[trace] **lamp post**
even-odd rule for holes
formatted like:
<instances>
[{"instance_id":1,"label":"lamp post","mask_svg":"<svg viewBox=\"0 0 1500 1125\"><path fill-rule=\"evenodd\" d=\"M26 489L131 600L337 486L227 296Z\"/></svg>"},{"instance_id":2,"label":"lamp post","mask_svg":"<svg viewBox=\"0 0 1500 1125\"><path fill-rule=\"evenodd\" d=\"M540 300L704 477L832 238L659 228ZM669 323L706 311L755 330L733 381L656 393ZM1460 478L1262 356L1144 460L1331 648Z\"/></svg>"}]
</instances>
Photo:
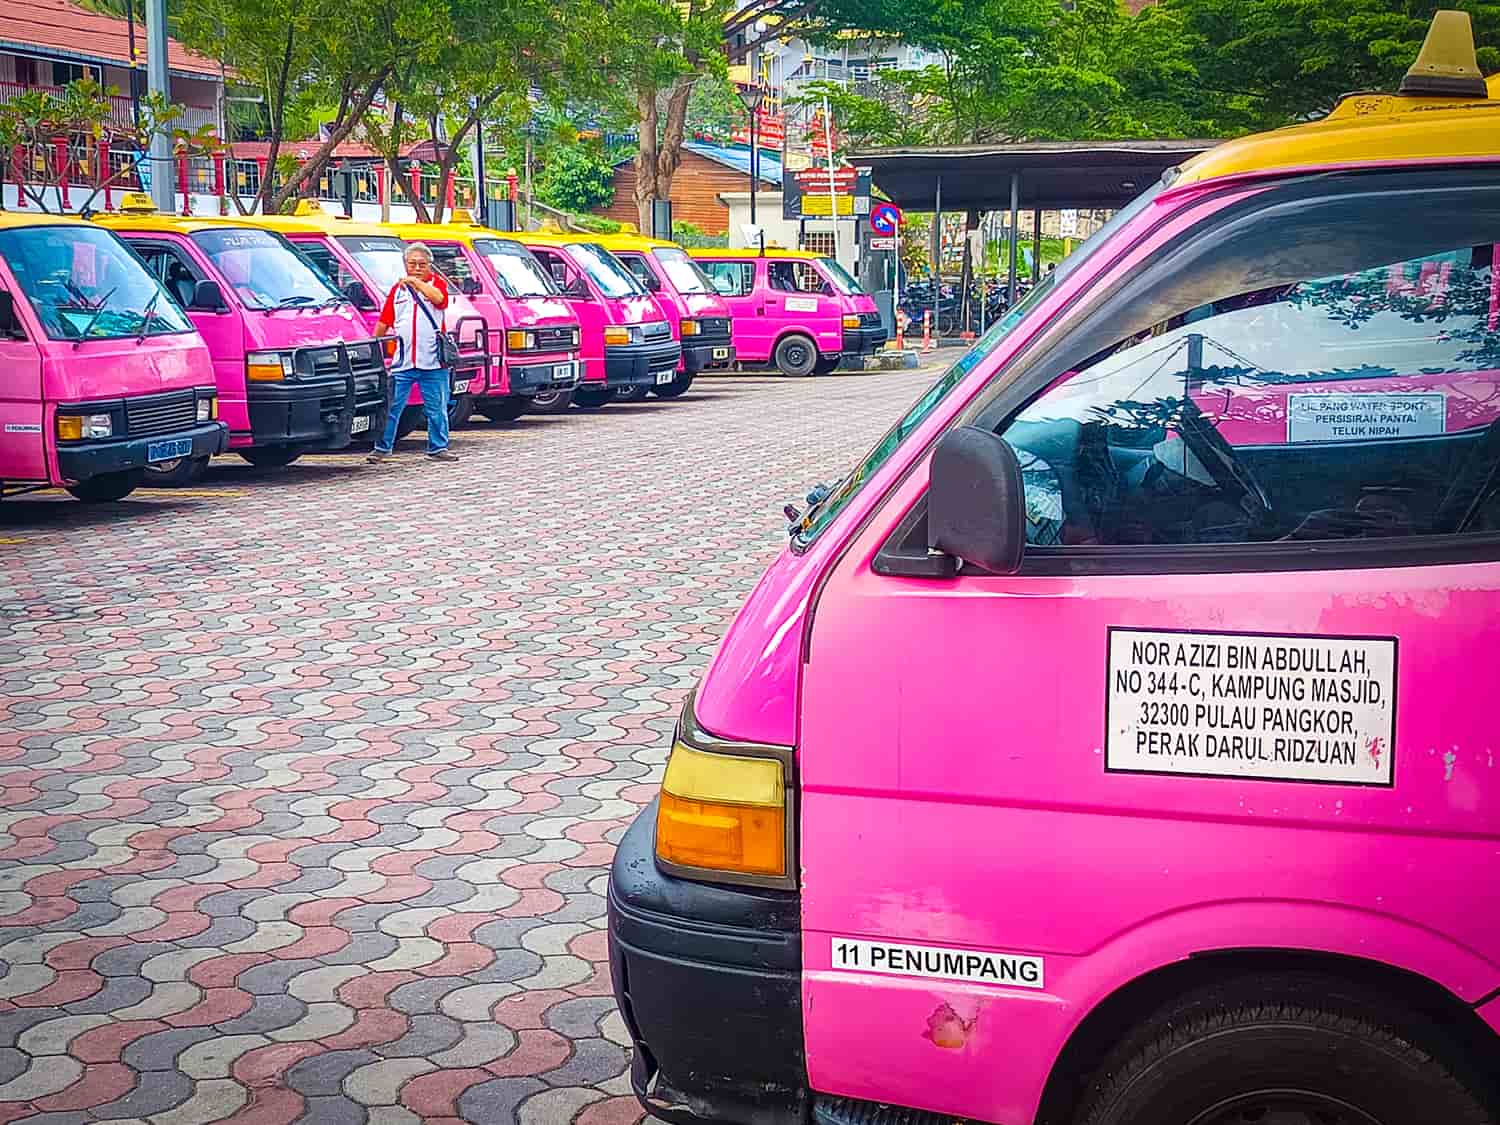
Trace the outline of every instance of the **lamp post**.
<instances>
[{"instance_id":1,"label":"lamp post","mask_svg":"<svg viewBox=\"0 0 1500 1125\"><path fill-rule=\"evenodd\" d=\"M737 94L749 113L750 122L749 127L750 147L749 162L750 186L750 226L757 226L756 202L757 198L757 127L758 110L765 93L764 88L758 82L737 87Z\"/></svg>"}]
</instances>

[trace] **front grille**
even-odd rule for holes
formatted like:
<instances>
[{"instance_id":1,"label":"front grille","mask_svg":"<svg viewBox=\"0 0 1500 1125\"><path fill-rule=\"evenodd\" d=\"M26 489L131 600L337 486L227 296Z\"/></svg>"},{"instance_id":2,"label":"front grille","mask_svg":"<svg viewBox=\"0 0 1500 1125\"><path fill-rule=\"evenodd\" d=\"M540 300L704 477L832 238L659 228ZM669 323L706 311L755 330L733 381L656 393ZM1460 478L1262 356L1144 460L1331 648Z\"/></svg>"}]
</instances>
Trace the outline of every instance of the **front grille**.
<instances>
[{"instance_id":1,"label":"front grille","mask_svg":"<svg viewBox=\"0 0 1500 1125\"><path fill-rule=\"evenodd\" d=\"M731 321L728 317L704 318L700 320L700 335L719 337L728 336L731 332Z\"/></svg>"},{"instance_id":2,"label":"front grille","mask_svg":"<svg viewBox=\"0 0 1500 1125\"><path fill-rule=\"evenodd\" d=\"M671 327L665 322L651 322L641 326L643 338L648 341L666 339L671 337Z\"/></svg>"},{"instance_id":3,"label":"front grille","mask_svg":"<svg viewBox=\"0 0 1500 1125\"><path fill-rule=\"evenodd\" d=\"M299 358L298 371L316 378L327 378L343 376L338 344L303 349ZM350 366L356 377L380 372L383 366L378 345L373 341L360 341L346 345Z\"/></svg>"},{"instance_id":4,"label":"front grille","mask_svg":"<svg viewBox=\"0 0 1500 1125\"><path fill-rule=\"evenodd\" d=\"M858 314L862 328L879 328L882 324L881 314L877 311L875 312L862 312Z\"/></svg>"},{"instance_id":5,"label":"front grille","mask_svg":"<svg viewBox=\"0 0 1500 1125\"><path fill-rule=\"evenodd\" d=\"M169 433L192 427L196 422L196 393L191 389L154 395L125 398L126 429L128 437L146 437Z\"/></svg>"},{"instance_id":6,"label":"front grille","mask_svg":"<svg viewBox=\"0 0 1500 1125\"><path fill-rule=\"evenodd\" d=\"M570 350L577 346L579 329L573 325L544 327L535 329L536 343L536 351L555 351Z\"/></svg>"}]
</instances>

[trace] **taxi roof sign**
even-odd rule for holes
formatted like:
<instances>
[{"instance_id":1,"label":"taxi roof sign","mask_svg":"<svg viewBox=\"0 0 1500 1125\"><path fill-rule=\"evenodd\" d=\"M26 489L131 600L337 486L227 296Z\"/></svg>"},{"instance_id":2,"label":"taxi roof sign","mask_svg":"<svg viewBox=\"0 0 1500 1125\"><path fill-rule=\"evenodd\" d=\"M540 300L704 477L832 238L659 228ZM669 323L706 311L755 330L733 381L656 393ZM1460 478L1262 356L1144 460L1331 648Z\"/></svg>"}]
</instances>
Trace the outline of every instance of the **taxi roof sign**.
<instances>
[{"instance_id":1,"label":"taxi roof sign","mask_svg":"<svg viewBox=\"0 0 1500 1125\"><path fill-rule=\"evenodd\" d=\"M292 213L294 217L320 216L325 214L320 202L314 199L303 198L298 201Z\"/></svg>"},{"instance_id":2,"label":"taxi roof sign","mask_svg":"<svg viewBox=\"0 0 1500 1125\"><path fill-rule=\"evenodd\" d=\"M1403 79L1400 88L1401 94L1446 95L1477 99L1487 99L1488 88L1478 64L1471 19L1468 11L1440 10L1435 14L1418 57Z\"/></svg>"},{"instance_id":3,"label":"taxi roof sign","mask_svg":"<svg viewBox=\"0 0 1500 1125\"><path fill-rule=\"evenodd\" d=\"M122 194L119 208L120 212L128 214L153 214L157 212L157 208L151 194L133 191Z\"/></svg>"}]
</instances>

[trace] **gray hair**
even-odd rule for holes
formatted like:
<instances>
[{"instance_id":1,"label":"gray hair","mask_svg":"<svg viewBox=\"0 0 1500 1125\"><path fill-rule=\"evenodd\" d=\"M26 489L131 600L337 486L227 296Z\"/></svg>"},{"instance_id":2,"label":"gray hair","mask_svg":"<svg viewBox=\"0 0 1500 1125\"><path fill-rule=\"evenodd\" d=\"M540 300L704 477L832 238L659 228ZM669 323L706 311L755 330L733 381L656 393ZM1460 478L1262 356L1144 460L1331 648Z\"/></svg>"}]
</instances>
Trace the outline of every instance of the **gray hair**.
<instances>
[{"instance_id":1,"label":"gray hair","mask_svg":"<svg viewBox=\"0 0 1500 1125\"><path fill-rule=\"evenodd\" d=\"M406 246L403 253L403 262L415 255L426 259L429 263L433 263L433 253L425 243L418 241L413 241Z\"/></svg>"}]
</instances>

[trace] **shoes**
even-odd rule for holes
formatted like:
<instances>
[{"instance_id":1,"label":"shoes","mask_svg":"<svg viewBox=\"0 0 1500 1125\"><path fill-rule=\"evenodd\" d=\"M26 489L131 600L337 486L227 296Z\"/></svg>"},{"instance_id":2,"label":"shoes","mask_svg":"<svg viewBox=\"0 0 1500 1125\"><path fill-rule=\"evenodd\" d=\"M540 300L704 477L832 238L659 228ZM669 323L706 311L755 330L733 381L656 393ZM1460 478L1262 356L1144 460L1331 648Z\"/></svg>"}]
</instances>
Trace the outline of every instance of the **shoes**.
<instances>
[{"instance_id":1,"label":"shoes","mask_svg":"<svg viewBox=\"0 0 1500 1125\"><path fill-rule=\"evenodd\" d=\"M390 452L381 451L377 449L370 453L366 458L367 463L374 464L380 463L392 457L394 453Z\"/></svg>"},{"instance_id":2,"label":"shoes","mask_svg":"<svg viewBox=\"0 0 1500 1125\"><path fill-rule=\"evenodd\" d=\"M429 461L450 462L456 462L460 459L458 455L454 453L449 448L426 454Z\"/></svg>"}]
</instances>

